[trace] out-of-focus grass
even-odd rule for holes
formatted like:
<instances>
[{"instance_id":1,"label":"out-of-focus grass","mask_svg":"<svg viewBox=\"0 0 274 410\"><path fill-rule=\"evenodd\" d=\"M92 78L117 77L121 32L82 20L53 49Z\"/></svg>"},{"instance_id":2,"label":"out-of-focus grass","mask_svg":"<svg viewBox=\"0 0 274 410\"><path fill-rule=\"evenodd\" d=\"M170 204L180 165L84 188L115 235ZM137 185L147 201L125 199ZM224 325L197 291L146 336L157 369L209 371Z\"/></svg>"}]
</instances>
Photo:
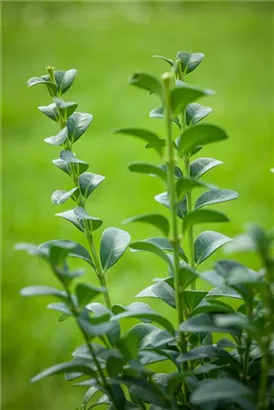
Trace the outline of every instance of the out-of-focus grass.
<instances>
[{"instance_id":1,"label":"out-of-focus grass","mask_svg":"<svg viewBox=\"0 0 274 410\"><path fill-rule=\"evenodd\" d=\"M112 134L114 128L124 126L147 127L162 132L161 121L148 119L148 113L156 104L154 98L127 86L127 77L136 70L144 70L160 74L166 67L164 63L151 58L152 53L173 57L178 50L200 51L205 53L206 57L200 68L188 78L190 82L217 90L217 96L203 101L215 108L210 121L223 126L231 137L228 141L204 149L204 156L217 157L226 163L206 178L218 186L237 190L240 194L240 200L218 207L230 215L231 223L213 228L231 236L241 232L246 222L255 221L268 228L272 222L273 186L269 170L272 166L273 148L272 96L273 90L273 3L236 2L142 3L7 2L2 4L2 116L3 205L2 212L3 236L2 268L3 302L2 319L3 351L2 359L3 381L3 410L10 410L72 410L79 405L82 392L67 385L60 376L31 386L28 381L35 373L57 362L69 360L72 349L82 342L72 322L58 323L56 315L44 308L47 300L23 300L19 295L19 288L34 283L56 283L47 267L37 259L13 252L14 244L21 241L38 243L55 238L75 239L84 244L83 238L72 226L52 215L58 211L68 209L69 205L58 208L51 204L50 197L53 190L71 187L70 180L50 163L52 159L58 157L58 149L45 145L42 139L56 132L56 125L39 113L36 106L50 103L46 90L41 87L27 89L26 80L32 76L43 74L45 65L52 64L58 69L78 68L78 76L75 85L65 98L79 102L79 110L94 113L94 120L89 130L75 146L77 156L90 162L92 171L107 176L106 181L91 198L88 205L93 214L103 218L106 226L122 226L121 221L125 218L140 212L163 211L152 198L163 189L158 181L128 172L127 165L134 160L158 160L151 151L145 151L140 141ZM142 287L150 284L153 277L166 275L164 265L152 256L128 253L120 263L109 272L108 280L114 302L128 304ZM133 224L127 228L135 239L158 234L153 228ZM203 268L209 268L222 252L218 252ZM242 258L244 262L257 266L257 260ZM96 282L93 273L87 272L87 278Z\"/></svg>"}]
</instances>

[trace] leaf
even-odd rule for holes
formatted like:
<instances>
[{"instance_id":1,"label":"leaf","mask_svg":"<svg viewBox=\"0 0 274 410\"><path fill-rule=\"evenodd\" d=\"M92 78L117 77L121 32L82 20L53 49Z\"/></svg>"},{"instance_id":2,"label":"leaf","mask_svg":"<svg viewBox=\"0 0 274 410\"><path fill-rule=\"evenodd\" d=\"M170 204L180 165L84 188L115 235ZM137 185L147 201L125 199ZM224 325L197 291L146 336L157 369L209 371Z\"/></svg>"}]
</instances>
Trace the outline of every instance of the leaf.
<instances>
[{"instance_id":1,"label":"leaf","mask_svg":"<svg viewBox=\"0 0 274 410\"><path fill-rule=\"evenodd\" d=\"M216 126L208 124L201 124L187 129L181 136L178 145L178 150L181 156L189 153L194 148L199 145L203 145L224 140L228 138L227 134L220 128Z\"/></svg>"},{"instance_id":2,"label":"leaf","mask_svg":"<svg viewBox=\"0 0 274 410\"><path fill-rule=\"evenodd\" d=\"M33 77L28 80L27 85L30 87L37 85L42 84L46 85L51 95L56 95L57 91L57 87L55 83L51 81L50 80L49 76L44 76L40 77Z\"/></svg>"},{"instance_id":3,"label":"leaf","mask_svg":"<svg viewBox=\"0 0 274 410\"><path fill-rule=\"evenodd\" d=\"M52 303L47 305L47 308L53 310L60 312L66 315L67 316L72 316L72 312L71 312L69 307L64 303Z\"/></svg>"},{"instance_id":4,"label":"leaf","mask_svg":"<svg viewBox=\"0 0 274 410\"><path fill-rule=\"evenodd\" d=\"M154 55L151 57L161 59L165 61L166 61L172 68L174 64L174 60L172 60L160 55Z\"/></svg>"},{"instance_id":5,"label":"leaf","mask_svg":"<svg viewBox=\"0 0 274 410\"><path fill-rule=\"evenodd\" d=\"M241 295L236 291L231 288L219 287L215 287L208 292L206 296L208 298L212 297L214 298L221 297L225 297L238 299L242 300L243 299Z\"/></svg>"},{"instance_id":6,"label":"leaf","mask_svg":"<svg viewBox=\"0 0 274 410\"><path fill-rule=\"evenodd\" d=\"M155 312L147 305L143 303L138 302L134 302L126 308L127 310L119 314L114 316L110 319L111 321L115 320L119 320L123 318L128 318L133 317L137 318L146 319L157 323L163 327L170 333L173 335L175 334L175 331L172 325L166 318Z\"/></svg>"},{"instance_id":7,"label":"leaf","mask_svg":"<svg viewBox=\"0 0 274 410\"><path fill-rule=\"evenodd\" d=\"M209 158L198 158L191 163L190 168L190 174L191 178L196 179L198 179L204 174L211 169L221 164L223 164L223 162L215 159Z\"/></svg>"},{"instance_id":8,"label":"leaf","mask_svg":"<svg viewBox=\"0 0 274 410\"><path fill-rule=\"evenodd\" d=\"M94 375L94 371L87 365L69 362L65 363L58 364L47 369L38 374L33 378L32 378L31 382L36 382L46 377L60 373L71 372L80 372L85 374Z\"/></svg>"},{"instance_id":9,"label":"leaf","mask_svg":"<svg viewBox=\"0 0 274 410\"><path fill-rule=\"evenodd\" d=\"M74 143L79 139L89 126L93 118L92 114L84 113L74 112L68 119L66 124L68 129L68 137L69 141L73 144Z\"/></svg>"},{"instance_id":10,"label":"leaf","mask_svg":"<svg viewBox=\"0 0 274 410\"><path fill-rule=\"evenodd\" d=\"M209 94L207 90L200 89L195 87L192 87L181 81L182 82L177 82L177 87L171 90L171 103L173 116L181 113L185 111L187 106L192 102L208 94Z\"/></svg>"},{"instance_id":11,"label":"leaf","mask_svg":"<svg viewBox=\"0 0 274 410\"><path fill-rule=\"evenodd\" d=\"M141 241L136 241L130 244L130 248L134 250L143 251L147 251L152 253L158 256L164 260L171 268L172 270L173 266L171 260L161 247L157 244L147 240L143 240Z\"/></svg>"},{"instance_id":12,"label":"leaf","mask_svg":"<svg viewBox=\"0 0 274 410\"><path fill-rule=\"evenodd\" d=\"M78 189L78 187L75 187L69 191L61 190L56 190L52 195L51 199L54 204L62 204L66 202L69 198L73 196L73 195Z\"/></svg>"},{"instance_id":13,"label":"leaf","mask_svg":"<svg viewBox=\"0 0 274 410\"><path fill-rule=\"evenodd\" d=\"M133 128L125 128L123 129L119 129L115 131L115 134L119 133L120 134L124 134L137 137L142 139L148 143L149 147L153 148L158 152L161 157L162 155L163 147L165 144L165 140L160 138L159 137L158 135L153 132L150 131L145 129Z\"/></svg>"},{"instance_id":14,"label":"leaf","mask_svg":"<svg viewBox=\"0 0 274 410\"><path fill-rule=\"evenodd\" d=\"M71 70L63 71L54 71L54 76L59 90L61 94L64 94L70 87L74 81L77 71L76 69L69 69Z\"/></svg>"},{"instance_id":15,"label":"leaf","mask_svg":"<svg viewBox=\"0 0 274 410\"><path fill-rule=\"evenodd\" d=\"M195 210L190 212L188 212L183 221L183 232L184 232L194 225L205 223L222 222L228 222L229 220L226 216L226 215L218 211L208 210Z\"/></svg>"},{"instance_id":16,"label":"leaf","mask_svg":"<svg viewBox=\"0 0 274 410\"><path fill-rule=\"evenodd\" d=\"M183 294L184 301L189 311L192 312L195 308L207 294L207 292L206 291L196 290L185 290L184 289Z\"/></svg>"},{"instance_id":17,"label":"leaf","mask_svg":"<svg viewBox=\"0 0 274 410\"><path fill-rule=\"evenodd\" d=\"M85 172L80 175L78 179L79 185L79 189L81 193L85 199L102 183L105 178L104 176L99 175L87 172Z\"/></svg>"},{"instance_id":18,"label":"leaf","mask_svg":"<svg viewBox=\"0 0 274 410\"><path fill-rule=\"evenodd\" d=\"M156 108L152 110L151 110L149 114L149 117L152 118L156 118L163 119L165 118L164 113L164 109L162 108ZM181 129L181 125L179 120L178 117L174 117L170 119Z\"/></svg>"},{"instance_id":19,"label":"leaf","mask_svg":"<svg viewBox=\"0 0 274 410\"><path fill-rule=\"evenodd\" d=\"M38 109L48 117L53 120L57 122L59 121L59 117L57 107L55 103L53 103L47 106L39 106Z\"/></svg>"},{"instance_id":20,"label":"leaf","mask_svg":"<svg viewBox=\"0 0 274 410\"><path fill-rule=\"evenodd\" d=\"M187 106L186 111L186 121L188 126L195 125L207 116L213 111L210 107L206 107L200 104L196 103L192 103Z\"/></svg>"},{"instance_id":21,"label":"leaf","mask_svg":"<svg viewBox=\"0 0 274 410\"><path fill-rule=\"evenodd\" d=\"M205 333L209 332L212 333L217 332L234 334L238 334L239 330L232 326L230 327L221 327L216 325L214 318L216 315L209 313L201 313L192 317L191 317L184 322L180 325L180 331L190 333Z\"/></svg>"},{"instance_id":22,"label":"leaf","mask_svg":"<svg viewBox=\"0 0 274 410\"><path fill-rule=\"evenodd\" d=\"M176 308L176 297L174 289L167 283L164 281L160 281L155 284L154 284L140 292L140 293L135 296L138 297L156 297L161 300L168 304L170 306L174 308Z\"/></svg>"},{"instance_id":23,"label":"leaf","mask_svg":"<svg viewBox=\"0 0 274 410\"><path fill-rule=\"evenodd\" d=\"M181 261L180 264L180 268L179 272L181 285L183 289L184 289L188 286L195 280L199 277L198 276L195 270L188 265L188 264Z\"/></svg>"},{"instance_id":24,"label":"leaf","mask_svg":"<svg viewBox=\"0 0 274 410\"><path fill-rule=\"evenodd\" d=\"M69 210L64 212L55 214L55 215L63 218L69 221L81 231L83 232L84 231L84 227L82 222L77 216L75 213L75 212L74 208L73 210Z\"/></svg>"},{"instance_id":25,"label":"leaf","mask_svg":"<svg viewBox=\"0 0 274 410\"><path fill-rule=\"evenodd\" d=\"M151 243L162 249L162 250L169 251L173 252L173 248L170 242L167 238L159 237L155 237L153 238L149 238L142 241L146 242ZM187 262L187 258L182 248L180 246L179 249L179 254L181 258Z\"/></svg>"},{"instance_id":26,"label":"leaf","mask_svg":"<svg viewBox=\"0 0 274 410\"><path fill-rule=\"evenodd\" d=\"M30 255L31 255L39 256L46 259L48 258L48 252L47 252L44 250L38 249L40 248L36 245L27 243L19 243L15 245L14 248L17 251L25 251Z\"/></svg>"},{"instance_id":27,"label":"leaf","mask_svg":"<svg viewBox=\"0 0 274 410\"><path fill-rule=\"evenodd\" d=\"M191 317L192 316L202 313L206 313L210 312L215 313L229 313L234 312L233 308L227 304L218 300L204 299L195 308L191 313Z\"/></svg>"},{"instance_id":28,"label":"leaf","mask_svg":"<svg viewBox=\"0 0 274 410\"><path fill-rule=\"evenodd\" d=\"M130 79L130 84L140 88L146 90L150 93L153 93L159 96L162 101L163 101L163 87L161 82L155 77L149 74L145 73L134 73Z\"/></svg>"},{"instance_id":29,"label":"leaf","mask_svg":"<svg viewBox=\"0 0 274 410\"><path fill-rule=\"evenodd\" d=\"M230 400L234 401L236 397L243 396L251 395L251 391L243 384L239 381L235 379L227 378L222 378L218 379L211 379L203 380L199 382L198 386L191 395L190 402L195 405L200 405L204 403L209 403L215 400Z\"/></svg>"},{"instance_id":30,"label":"leaf","mask_svg":"<svg viewBox=\"0 0 274 410\"><path fill-rule=\"evenodd\" d=\"M181 198L186 195L186 193L191 191L195 188L201 187L199 188L205 188L206 186L207 185L203 183L189 178L184 177L184 178L179 179L176 185L176 188L177 196Z\"/></svg>"},{"instance_id":31,"label":"leaf","mask_svg":"<svg viewBox=\"0 0 274 410\"><path fill-rule=\"evenodd\" d=\"M106 289L101 287L96 287L90 284L84 283L78 283L75 290L78 301L80 306L84 306L92 300L98 295L106 292Z\"/></svg>"},{"instance_id":32,"label":"leaf","mask_svg":"<svg viewBox=\"0 0 274 410\"><path fill-rule=\"evenodd\" d=\"M61 159L56 159L52 160L52 163L56 166L61 170L67 174L70 175L70 168L67 162Z\"/></svg>"},{"instance_id":33,"label":"leaf","mask_svg":"<svg viewBox=\"0 0 274 410\"><path fill-rule=\"evenodd\" d=\"M193 53L185 52L179 51L181 52L178 52L176 57L180 60L181 64L181 67L182 71L185 75L193 71L202 61L204 57L204 53Z\"/></svg>"},{"instance_id":34,"label":"leaf","mask_svg":"<svg viewBox=\"0 0 274 410\"><path fill-rule=\"evenodd\" d=\"M178 202L176 208L176 213L182 220L187 210L187 206L186 197L183 197L183 199L179 201ZM170 206L168 192L164 192L155 196L154 198L156 201L157 202L169 209L170 209Z\"/></svg>"},{"instance_id":35,"label":"leaf","mask_svg":"<svg viewBox=\"0 0 274 410\"><path fill-rule=\"evenodd\" d=\"M100 249L100 258L103 269L105 271L115 264L122 256L126 250L130 242L130 236L127 232L120 229L112 227L105 230L102 235Z\"/></svg>"},{"instance_id":36,"label":"leaf","mask_svg":"<svg viewBox=\"0 0 274 410\"><path fill-rule=\"evenodd\" d=\"M165 182L167 178L166 172L159 166L154 165L154 164L143 162L135 162L130 164L128 168L132 172L140 173L155 176L157 176Z\"/></svg>"},{"instance_id":37,"label":"leaf","mask_svg":"<svg viewBox=\"0 0 274 410\"><path fill-rule=\"evenodd\" d=\"M53 162L60 168L70 175L72 172L72 167L75 173L77 173L77 175L81 174L86 171L86 169L90 166L87 162L77 159L75 155L69 150L62 150L60 153L60 158L61 158L58 163L55 162L59 160L54 160Z\"/></svg>"},{"instance_id":38,"label":"leaf","mask_svg":"<svg viewBox=\"0 0 274 410\"><path fill-rule=\"evenodd\" d=\"M162 231L165 236L168 236L169 230L169 223L167 219L163 216L159 214L142 214L144 215L140 215L128 218L122 222L124 223L141 222L150 224L156 227Z\"/></svg>"},{"instance_id":39,"label":"leaf","mask_svg":"<svg viewBox=\"0 0 274 410\"><path fill-rule=\"evenodd\" d=\"M78 207L74 209L74 212L76 216L82 224L83 226L85 225L81 222L84 220L88 220L89 222L89 227L91 228L92 232L96 230L102 225L103 221L100 219L96 217L94 217L88 214L85 209L81 207Z\"/></svg>"},{"instance_id":40,"label":"leaf","mask_svg":"<svg viewBox=\"0 0 274 410\"><path fill-rule=\"evenodd\" d=\"M21 289L20 294L23 296L28 296L26 297L35 296L54 296L66 301L67 299L67 293L64 291L59 290L52 287L46 286L42 286L38 285L36 286L31 286Z\"/></svg>"},{"instance_id":41,"label":"leaf","mask_svg":"<svg viewBox=\"0 0 274 410\"><path fill-rule=\"evenodd\" d=\"M47 137L44 141L49 144L51 145L58 146L62 145L66 140L68 135L68 132L67 127L64 127L56 136Z\"/></svg>"},{"instance_id":42,"label":"leaf","mask_svg":"<svg viewBox=\"0 0 274 410\"><path fill-rule=\"evenodd\" d=\"M185 354L181 354L177 359L177 363L182 363L187 361L191 361L202 360L212 358L219 358L221 357L226 359L229 364L231 358L228 352L220 347L208 345L206 346L201 346L194 348L190 350L186 353Z\"/></svg>"},{"instance_id":43,"label":"leaf","mask_svg":"<svg viewBox=\"0 0 274 410\"><path fill-rule=\"evenodd\" d=\"M206 206L223 202L226 202L232 200L237 199L239 195L236 191L225 189L214 189L209 191L202 194L197 200L195 204L195 209L197 209Z\"/></svg>"},{"instance_id":44,"label":"leaf","mask_svg":"<svg viewBox=\"0 0 274 410\"><path fill-rule=\"evenodd\" d=\"M211 231L205 231L199 235L196 239L194 244L195 258L195 262L199 265L204 261L223 245L231 240L230 238L217 232Z\"/></svg>"},{"instance_id":45,"label":"leaf","mask_svg":"<svg viewBox=\"0 0 274 410\"><path fill-rule=\"evenodd\" d=\"M55 104L58 106L62 116L65 120L73 114L73 113L77 108L78 104L74 102L66 102L59 98L55 97L54 100Z\"/></svg>"}]
</instances>

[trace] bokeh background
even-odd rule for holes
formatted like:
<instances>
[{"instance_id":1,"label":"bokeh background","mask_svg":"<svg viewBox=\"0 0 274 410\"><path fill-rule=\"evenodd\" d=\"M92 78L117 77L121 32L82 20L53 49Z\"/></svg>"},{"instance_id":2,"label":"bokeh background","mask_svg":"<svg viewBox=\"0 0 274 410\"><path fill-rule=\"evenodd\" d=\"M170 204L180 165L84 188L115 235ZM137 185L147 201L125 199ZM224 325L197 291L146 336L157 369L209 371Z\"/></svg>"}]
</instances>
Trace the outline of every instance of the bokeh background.
<instances>
[{"instance_id":1,"label":"bokeh background","mask_svg":"<svg viewBox=\"0 0 274 410\"><path fill-rule=\"evenodd\" d=\"M128 126L147 127L158 132L163 133L161 121L148 119L148 112L157 105L153 97L128 86L128 78L136 69L159 74L167 69L164 62L150 58L154 54L161 54L173 58L178 50L203 52L206 56L201 66L187 78L189 82L217 90L216 96L204 100L205 105L211 105L214 110L209 121L223 127L230 136L230 140L205 148L202 156L216 157L224 161L224 165L211 171L205 179L221 187L238 190L240 199L227 204L220 204L219 209L227 212L232 221L228 224L202 227L219 230L232 237L242 232L246 223L253 221L270 228L273 222L273 182L269 170L273 164L273 2L102 2L16 2L2 2L2 240L2 383L3 387L2 410L73 410L79 405L83 392L68 385L60 375L31 386L29 379L37 372L58 362L69 360L71 351L82 342L72 322L59 323L56 313L45 309L48 299L22 299L19 294L20 288L27 285L44 283L54 286L55 281L47 267L38 259L14 252L13 247L16 242L40 243L52 239L73 239L85 245L82 235L70 224L52 215L68 209L72 204L55 207L49 199L54 189L67 189L71 186L68 177L52 165L51 160L59 155L58 148L46 145L42 139L56 133L56 125L37 110L36 106L50 104L49 96L43 87L28 89L25 83L29 77L44 74L46 65L51 64L57 69L78 68L78 74L74 85L65 98L79 103L78 111L93 113L94 120L88 131L75 146L77 156L91 163L91 171L104 175L108 178L89 200L89 211L105 220L103 225L122 227L122 219L143 212L166 212L152 198L164 189L158 180L130 173L127 168L128 163L138 160L159 161L153 152L145 150L141 142L132 138L112 134L115 128ZM143 287L150 284L153 278L166 275L165 266L153 256L128 253L107 275L113 301L128 304ZM158 234L152 227L134 224L127 227L134 240ZM235 255L238 259L255 268L259 266L255 257ZM221 250L201 267L209 269L216 259L223 256ZM85 277L96 284L95 276L88 270ZM153 303L159 311L167 308Z\"/></svg>"}]
</instances>

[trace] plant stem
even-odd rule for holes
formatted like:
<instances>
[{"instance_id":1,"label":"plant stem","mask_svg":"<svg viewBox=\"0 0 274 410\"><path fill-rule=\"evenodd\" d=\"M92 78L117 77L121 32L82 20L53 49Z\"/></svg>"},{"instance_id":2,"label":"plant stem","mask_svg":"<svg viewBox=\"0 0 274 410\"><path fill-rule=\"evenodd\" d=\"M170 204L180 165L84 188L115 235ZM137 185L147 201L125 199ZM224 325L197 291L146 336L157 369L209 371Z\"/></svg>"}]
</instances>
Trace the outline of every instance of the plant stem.
<instances>
[{"instance_id":1,"label":"plant stem","mask_svg":"<svg viewBox=\"0 0 274 410\"><path fill-rule=\"evenodd\" d=\"M268 354L269 346L268 343L266 347L265 345L265 350L262 357L261 362L261 373L260 384L259 395L258 410L267 410L268 406L267 401L267 392L268 372Z\"/></svg>"},{"instance_id":2,"label":"plant stem","mask_svg":"<svg viewBox=\"0 0 274 410\"><path fill-rule=\"evenodd\" d=\"M194 248L193 227L191 226L188 230L188 236L189 256L189 263L191 267L191 268L195 269ZM192 211L192 192L190 191L189 190L186 196L187 198L187 211L188 213ZM187 158L183 161L185 162L186 176L190 178L190 169L189 158ZM192 283L192 290L196 290L196 285L195 281L193 282Z\"/></svg>"},{"instance_id":3,"label":"plant stem","mask_svg":"<svg viewBox=\"0 0 274 410\"><path fill-rule=\"evenodd\" d=\"M165 73L162 77L164 83L165 97L165 118L167 130L167 156L166 160L167 170L167 182L170 206L172 227L172 236L170 240L173 248L173 262L175 283L176 301L176 305L178 316L178 325L179 327L184 320L184 314L185 306L183 296L183 288L181 283L180 270L180 258L179 254L180 244L180 237L178 231L176 206L177 208L177 199L174 175L175 175L175 169L176 159L174 155L173 146L171 122L170 88L170 82L171 78L170 73ZM179 330L180 346L182 353L186 353L187 349L185 334ZM185 362L182 369L187 370L187 362Z\"/></svg>"}]
</instances>

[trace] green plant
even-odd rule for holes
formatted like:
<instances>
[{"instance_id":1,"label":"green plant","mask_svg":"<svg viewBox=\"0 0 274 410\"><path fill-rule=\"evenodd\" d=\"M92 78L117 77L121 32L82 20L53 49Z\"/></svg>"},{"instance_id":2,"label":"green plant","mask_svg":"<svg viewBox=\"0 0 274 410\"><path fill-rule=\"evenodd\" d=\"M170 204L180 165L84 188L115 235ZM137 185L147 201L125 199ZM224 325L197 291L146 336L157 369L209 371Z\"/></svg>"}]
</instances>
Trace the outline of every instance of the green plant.
<instances>
[{"instance_id":1,"label":"green plant","mask_svg":"<svg viewBox=\"0 0 274 410\"><path fill-rule=\"evenodd\" d=\"M64 290L40 286L26 288L21 291L24 296L51 295L60 299L61 303L50 304L49 308L62 312L61 320L74 316L86 343L75 350L72 361L55 366L37 375L32 381L57 373L65 373L67 380L77 380L76 385L88 388L81 408L86 410L98 405L111 409L199 409L210 410L255 409L264 410L273 408L272 388L273 378L274 294L273 288L274 262L272 252L273 235L256 226L234 241L216 231L204 231L195 238L195 226L202 223L227 222L228 218L223 213L206 207L234 199L239 195L234 191L214 187L200 180L203 174L222 162L211 158L192 158L204 145L226 139L228 135L220 128L210 124L197 124L212 111L194 101L214 92L188 85L184 78L200 64L204 56L200 53L179 52L174 61L157 55L171 66L171 71L163 75L160 81L155 77L145 73L133 74L131 84L158 96L161 106L151 111L150 117L164 119L164 139L148 129L130 128L117 130L116 134L125 134L146 140L146 148L155 150L162 160L160 165L137 161L129 166L130 171L151 175L163 181L166 191L154 197L157 202L169 209L170 219L160 214L145 214L130 218L125 221L150 223L158 228L164 236L135 241L130 244L131 251L149 251L162 259L169 275L158 280L138 294L137 298L155 298L175 309L177 317L177 325L142 302L135 302L127 306L111 304L104 273L122 256L130 242L130 234L116 228L108 228L102 234L99 258L93 242L93 232L101 226L102 221L89 215L85 207L85 200L102 181L104 177L86 172L88 164L77 159L71 150L74 143L80 138L91 122L91 115L74 112L78 104L65 102L61 96L72 85L76 70L61 72L49 67L47 76L29 79L29 85L42 84L46 85L54 103L39 109L60 125L61 130L56 136L47 138L46 142L63 148L55 165L71 177L74 187L69 191L56 191L52 197L54 203L60 204L71 198L78 206L73 210L58 214L72 223L85 234L91 251L72 241L54 240L38 246L21 244L16 247L46 259ZM201 271L201 264L225 243L227 252L256 251L262 260L262 270L256 272L232 260L219 260L211 271ZM88 263L97 274L101 287L79 282L77 278L83 271L70 271L68 263L69 257L75 257ZM119 321L126 318L134 318L141 321L121 335ZM214 287L209 291L196 289L196 280L202 279ZM193 189L205 190L193 204ZM92 301L101 293L104 297L104 304ZM169 371L163 372L161 362L169 362ZM188 248L187 253L183 249L182 244Z\"/></svg>"}]
</instances>

